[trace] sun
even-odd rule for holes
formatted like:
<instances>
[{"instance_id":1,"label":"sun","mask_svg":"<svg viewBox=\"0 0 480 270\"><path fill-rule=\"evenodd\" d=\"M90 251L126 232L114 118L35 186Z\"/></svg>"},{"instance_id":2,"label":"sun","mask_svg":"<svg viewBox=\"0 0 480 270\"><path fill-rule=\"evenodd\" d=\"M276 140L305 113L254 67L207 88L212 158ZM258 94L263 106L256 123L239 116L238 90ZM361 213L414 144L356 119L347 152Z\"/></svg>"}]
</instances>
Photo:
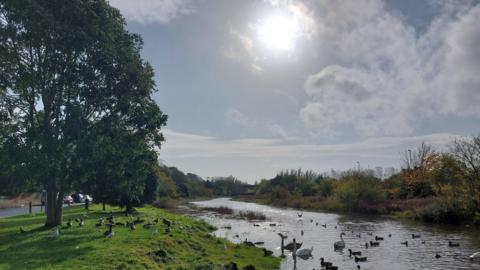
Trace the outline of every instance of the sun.
<instances>
[{"instance_id":1,"label":"sun","mask_svg":"<svg viewBox=\"0 0 480 270\"><path fill-rule=\"evenodd\" d=\"M259 38L262 43L269 49L275 50L288 51L292 50L294 46L295 40L299 33L298 24L294 17L285 15L275 15L265 19L259 26L258 31Z\"/></svg>"}]
</instances>

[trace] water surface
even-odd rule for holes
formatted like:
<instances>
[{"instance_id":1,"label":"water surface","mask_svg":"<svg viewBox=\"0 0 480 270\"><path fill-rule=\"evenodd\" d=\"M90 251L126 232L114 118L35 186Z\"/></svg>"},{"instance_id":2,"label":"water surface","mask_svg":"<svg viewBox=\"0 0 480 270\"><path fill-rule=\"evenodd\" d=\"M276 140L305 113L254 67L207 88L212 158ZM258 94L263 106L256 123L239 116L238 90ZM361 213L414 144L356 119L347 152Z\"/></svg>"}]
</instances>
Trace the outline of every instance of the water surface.
<instances>
[{"instance_id":1,"label":"water surface","mask_svg":"<svg viewBox=\"0 0 480 270\"><path fill-rule=\"evenodd\" d=\"M287 243L294 238L303 244L302 248L313 247L313 256L305 260L300 258L296 258L296 269L302 270L311 269L320 269L319 258L324 257L326 261L331 261L341 269L357 269L357 264L348 253L348 248L357 251L361 251L363 256L367 256L367 262L359 262L361 269L396 270L427 269L480 269L480 261L470 261L468 257L475 252L480 251L480 230L462 226L432 226L413 224L407 224L389 219L357 215L340 215L327 213L291 210L278 208L252 203L233 201L227 198L212 199L214 200L194 202L195 206L212 207L227 206L237 211L246 210L261 212L267 216L267 221L252 221L240 220L218 214L206 212L198 212L194 214L219 228L214 234L237 243L247 240L254 242L266 242L261 246L273 251L276 256L281 255L279 232L288 235ZM282 262L281 269L295 269L295 264L293 258L289 252L285 251L286 258ZM334 251L333 242L338 241L340 232L345 232L344 238L346 245L346 249L342 251ZM380 241L380 246L365 248L365 242L374 240L375 236L384 237L384 241ZM459 243L460 247L448 247L448 241ZM412 239L412 234L419 234L420 238ZM408 248L400 243L408 240ZM302 219L296 215L303 212ZM439 254L441 258L435 258L435 254ZM223 228L231 225L231 229Z\"/></svg>"}]
</instances>

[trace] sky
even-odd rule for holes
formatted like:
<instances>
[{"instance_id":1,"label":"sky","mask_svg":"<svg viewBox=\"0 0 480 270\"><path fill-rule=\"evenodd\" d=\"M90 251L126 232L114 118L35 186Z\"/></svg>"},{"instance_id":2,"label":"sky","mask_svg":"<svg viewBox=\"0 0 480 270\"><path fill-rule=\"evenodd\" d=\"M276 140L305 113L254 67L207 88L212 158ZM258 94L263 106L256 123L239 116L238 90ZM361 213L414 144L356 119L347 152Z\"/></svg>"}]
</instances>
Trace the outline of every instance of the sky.
<instances>
[{"instance_id":1,"label":"sky","mask_svg":"<svg viewBox=\"0 0 480 270\"><path fill-rule=\"evenodd\" d=\"M348 1L310 0L110 0L111 5L117 7L125 17L128 30L139 34L144 38L143 58L154 67L157 90L153 98L170 118L164 133L166 140L159 153L162 163L205 177L233 175L242 180L250 182L271 177L283 169L300 168L322 172L355 168L358 160L362 168L387 167L400 167L402 152L419 146L423 140L444 151L453 139L480 133L480 1L444 0L354 0Z\"/></svg>"}]
</instances>

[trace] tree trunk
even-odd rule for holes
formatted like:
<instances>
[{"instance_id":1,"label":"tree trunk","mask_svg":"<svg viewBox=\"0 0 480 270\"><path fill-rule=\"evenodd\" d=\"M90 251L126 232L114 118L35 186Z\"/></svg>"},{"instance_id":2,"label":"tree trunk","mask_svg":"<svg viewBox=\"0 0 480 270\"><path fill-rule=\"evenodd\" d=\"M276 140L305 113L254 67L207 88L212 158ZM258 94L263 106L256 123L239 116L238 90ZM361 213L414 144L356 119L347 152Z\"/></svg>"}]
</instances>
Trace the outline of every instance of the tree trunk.
<instances>
[{"instance_id":1,"label":"tree trunk","mask_svg":"<svg viewBox=\"0 0 480 270\"><path fill-rule=\"evenodd\" d=\"M47 187L46 213L47 217L45 224L46 227L52 227L61 225L62 219L63 207L62 209L63 199L62 194L58 192L55 188L49 187Z\"/></svg>"}]
</instances>

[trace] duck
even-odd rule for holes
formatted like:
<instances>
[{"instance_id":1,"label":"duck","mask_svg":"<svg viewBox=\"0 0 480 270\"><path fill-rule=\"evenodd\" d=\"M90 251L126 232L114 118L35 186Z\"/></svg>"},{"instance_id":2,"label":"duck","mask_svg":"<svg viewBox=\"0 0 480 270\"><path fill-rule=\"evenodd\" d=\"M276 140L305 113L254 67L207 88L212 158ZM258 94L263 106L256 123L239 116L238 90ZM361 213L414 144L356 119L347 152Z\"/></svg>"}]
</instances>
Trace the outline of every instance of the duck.
<instances>
[{"instance_id":1,"label":"duck","mask_svg":"<svg viewBox=\"0 0 480 270\"><path fill-rule=\"evenodd\" d=\"M367 250L369 246L367 241L364 245Z\"/></svg>"},{"instance_id":2,"label":"duck","mask_svg":"<svg viewBox=\"0 0 480 270\"><path fill-rule=\"evenodd\" d=\"M332 266L334 265L330 266L328 266L327 265L326 270L338 270L338 266Z\"/></svg>"},{"instance_id":3,"label":"duck","mask_svg":"<svg viewBox=\"0 0 480 270\"><path fill-rule=\"evenodd\" d=\"M301 231L301 236L305 235L304 234L304 231L302 229Z\"/></svg>"},{"instance_id":4,"label":"duck","mask_svg":"<svg viewBox=\"0 0 480 270\"><path fill-rule=\"evenodd\" d=\"M438 253L436 253L435 258L438 258L436 259L441 258L441 254L440 256Z\"/></svg>"},{"instance_id":5,"label":"duck","mask_svg":"<svg viewBox=\"0 0 480 270\"><path fill-rule=\"evenodd\" d=\"M408 248L408 241L403 241L405 242L401 242L401 244L407 246Z\"/></svg>"},{"instance_id":6,"label":"duck","mask_svg":"<svg viewBox=\"0 0 480 270\"><path fill-rule=\"evenodd\" d=\"M262 241L258 241L253 243L256 245L264 245L264 242Z\"/></svg>"},{"instance_id":7,"label":"duck","mask_svg":"<svg viewBox=\"0 0 480 270\"><path fill-rule=\"evenodd\" d=\"M449 241L449 247L458 247L461 245L458 243L454 243L451 241Z\"/></svg>"},{"instance_id":8,"label":"duck","mask_svg":"<svg viewBox=\"0 0 480 270\"><path fill-rule=\"evenodd\" d=\"M388 237L391 238L392 234L388 234Z\"/></svg>"},{"instance_id":9,"label":"duck","mask_svg":"<svg viewBox=\"0 0 480 270\"><path fill-rule=\"evenodd\" d=\"M380 243L378 242L370 241L370 246L372 247L376 247L380 245Z\"/></svg>"},{"instance_id":10,"label":"duck","mask_svg":"<svg viewBox=\"0 0 480 270\"><path fill-rule=\"evenodd\" d=\"M323 224L322 227L327 228L327 224Z\"/></svg>"},{"instance_id":11,"label":"duck","mask_svg":"<svg viewBox=\"0 0 480 270\"><path fill-rule=\"evenodd\" d=\"M254 247L255 246L253 242L249 241L246 239L244 239L246 240L242 243L248 246L250 246Z\"/></svg>"},{"instance_id":12,"label":"duck","mask_svg":"<svg viewBox=\"0 0 480 270\"><path fill-rule=\"evenodd\" d=\"M317 227L319 224L318 222L315 223Z\"/></svg>"},{"instance_id":13,"label":"duck","mask_svg":"<svg viewBox=\"0 0 480 270\"><path fill-rule=\"evenodd\" d=\"M419 238L422 236L419 234L412 234L411 237L412 235L412 239Z\"/></svg>"},{"instance_id":14,"label":"duck","mask_svg":"<svg viewBox=\"0 0 480 270\"><path fill-rule=\"evenodd\" d=\"M357 234L356 236L357 238L361 238L361 234Z\"/></svg>"},{"instance_id":15,"label":"duck","mask_svg":"<svg viewBox=\"0 0 480 270\"><path fill-rule=\"evenodd\" d=\"M375 236L375 240L378 241L383 241L384 239L384 237Z\"/></svg>"},{"instance_id":16,"label":"duck","mask_svg":"<svg viewBox=\"0 0 480 270\"><path fill-rule=\"evenodd\" d=\"M300 257L307 258L312 256L312 252L314 248L313 245L310 249L306 248L305 249L301 249L295 252L295 255Z\"/></svg>"},{"instance_id":17,"label":"duck","mask_svg":"<svg viewBox=\"0 0 480 270\"><path fill-rule=\"evenodd\" d=\"M321 267L326 267L324 268L331 266L332 266L332 262L329 262L325 261L323 257L321 258L320 259L320 263Z\"/></svg>"},{"instance_id":18,"label":"duck","mask_svg":"<svg viewBox=\"0 0 480 270\"><path fill-rule=\"evenodd\" d=\"M360 256L362 255L361 251L353 251L350 249L348 249L350 257L351 256L353 255L354 256Z\"/></svg>"},{"instance_id":19,"label":"duck","mask_svg":"<svg viewBox=\"0 0 480 270\"><path fill-rule=\"evenodd\" d=\"M361 262L366 262L367 261L367 257L359 257L355 256L355 261L356 263Z\"/></svg>"},{"instance_id":20,"label":"duck","mask_svg":"<svg viewBox=\"0 0 480 270\"><path fill-rule=\"evenodd\" d=\"M479 259L480 259L480 252L476 252L474 253L470 256L469 257L470 260Z\"/></svg>"},{"instance_id":21,"label":"duck","mask_svg":"<svg viewBox=\"0 0 480 270\"><path fill-rule=\"evenodd\" d=\"M340 241L335 242L334 245L334 249L336 250L345 248L345 243L343 239L343 235L346 235L343 233L344 232L340 233Z\"/></svg>"},{"instance_id":22,"label":"duck","mask_svg":"<svg viewBox=\"0 0 480 270\"><path fill-rule=\"evenodd\" d=\"M298 218L302 218L303 214L303 212L297 212L297 214Z\"/></svg>"}]
</instances>

